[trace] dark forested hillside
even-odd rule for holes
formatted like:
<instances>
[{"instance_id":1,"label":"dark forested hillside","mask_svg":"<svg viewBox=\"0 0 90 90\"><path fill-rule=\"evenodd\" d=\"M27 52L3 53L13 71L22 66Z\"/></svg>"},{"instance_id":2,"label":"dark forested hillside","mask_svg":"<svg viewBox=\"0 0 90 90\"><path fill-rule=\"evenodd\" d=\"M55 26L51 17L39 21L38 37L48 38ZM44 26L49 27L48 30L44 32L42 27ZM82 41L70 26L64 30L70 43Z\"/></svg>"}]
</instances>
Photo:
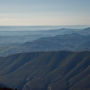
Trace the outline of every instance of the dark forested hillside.
<instances>
[{"instance_id":1,"label":"dark forested hillside","mask_svg":"<svg viewBox=\"0 0 90 90\"><path fill-rule=\"evenodd\" d=\"M59 51L57 52L42 52L28 53L24 53L13 55L6 57L1 57L0 60L0 83L2 83L7 86L13 88L18 88L18 90L89 90L90 88L90 52L75 52L63 51Z\"/></svg>"}]
</instances>

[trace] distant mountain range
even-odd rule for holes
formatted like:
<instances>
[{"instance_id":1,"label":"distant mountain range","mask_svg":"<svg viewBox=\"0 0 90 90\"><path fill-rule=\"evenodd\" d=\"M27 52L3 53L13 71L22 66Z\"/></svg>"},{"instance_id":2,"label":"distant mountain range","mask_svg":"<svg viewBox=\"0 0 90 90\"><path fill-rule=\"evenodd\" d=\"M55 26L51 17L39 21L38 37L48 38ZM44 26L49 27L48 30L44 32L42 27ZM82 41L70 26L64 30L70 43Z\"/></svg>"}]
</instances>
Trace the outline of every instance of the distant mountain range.
<instances>
[{"instance_id":1,"label":"distant mountain range","mask_svg":"<svg viewBox=\"0 0 90 90\"><path fill-rule=\"evenodd\" d=\"M67 28L55 29L47 30L33 31L25 31L27 30L23 31L16 31L18 30L14 31L13 30L14 29L16 28L12 28L12 30L13 31L0 31L0 44L10 44L8 45L15 43L13 44L18 43L20 43L31 42L40 38L48 37L52 37L58 35L70 34L75 33L79 33L80 31L80 34L83 30L86 31L85 29L73 29ZM88 29L90 30L89 27Z\"/></svg>"},{"instance_id":2,"label":"distant mountain range","mask_svg":"<svg viewBox=\"0 0 90 90\"><path fill-rule=\"evenodd\" d=\"M0 56L7 56L12 54L15 54L15 53L23 53L23 52L39 52L40 51L41 52L41 51L60 51L60 50L65 50L65 51L90 51L90 28L87 28L82 30L77 30L77 29L74 30L74 29L65 29L64 27L63 29L60 30L53 30L51 31L50 29L49 31L43 31L43 34L45 32L48 33L48 35L50 35L50 36L48 36L47 37L46 36L39 39L33 41L31 42L24 42L24 43L20 43L19 45L18 43L10 44L10 45L6 45L6 46L2 45L2 47L0 48ZM54 35L54 33L58 33L59 35L55 34L55 36L53 36ZM49 34L49 33L51 33L52 31L53 35L51 36L51 34ZM63 34L60 34L61 31ZM23 39L22 39L23 40Z\"/></svg>"},{"instance_id":3,"label":"distant mountain range","mask_svg":"<svg viewBox=\"0 0 90 90\"><path fill-rule=\"evenodd\" d=\"M90 52L86 51L82 52L78 52L60 51L54 52L56 51L52 52L38 52L28 53L24 53L13 55L6 57L1 57L0 60L0 83L1 83L8 86L9 87L14 88L18 88L18 90L89 90L90 88Z\"/></svg>"}]
</instances>

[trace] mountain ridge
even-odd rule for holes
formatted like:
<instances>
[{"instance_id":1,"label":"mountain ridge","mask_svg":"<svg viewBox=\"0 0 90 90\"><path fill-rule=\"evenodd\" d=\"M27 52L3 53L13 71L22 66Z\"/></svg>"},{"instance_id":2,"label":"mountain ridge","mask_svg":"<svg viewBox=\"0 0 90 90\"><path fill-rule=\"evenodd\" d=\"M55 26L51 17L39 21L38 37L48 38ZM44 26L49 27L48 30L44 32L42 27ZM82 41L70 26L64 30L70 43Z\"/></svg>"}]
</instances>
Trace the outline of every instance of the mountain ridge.
<instances>
[{"instance_id":1,"label":"mountain ridge","mask_svg":"<svg viewBox=\"0 0 90 90\"><path fill-rule=\"evenodd\" d=\"M54 90L73 90L79 88L82 90L84 87L85 89L83 90L85 90L88 88L90 88L89 85L90 84L87 78L89 78L90 62L90 52L88 51L80 52L62 51L55 51L53 52L43 52L23 53L9 56L3 59L0 58L0 61L7 61L7 63L5 62L1 63L0 68L0 79L1 77L0 82L5 83L5 85L7 85L12 88L17 88L20 90L48 90L49 87L53 88L51 89ZM82 79L82 83L81 81ZM85 80L85 84L84 82ZM5 67L6 66L8 67Z\"/></svg>"}]
</instances>

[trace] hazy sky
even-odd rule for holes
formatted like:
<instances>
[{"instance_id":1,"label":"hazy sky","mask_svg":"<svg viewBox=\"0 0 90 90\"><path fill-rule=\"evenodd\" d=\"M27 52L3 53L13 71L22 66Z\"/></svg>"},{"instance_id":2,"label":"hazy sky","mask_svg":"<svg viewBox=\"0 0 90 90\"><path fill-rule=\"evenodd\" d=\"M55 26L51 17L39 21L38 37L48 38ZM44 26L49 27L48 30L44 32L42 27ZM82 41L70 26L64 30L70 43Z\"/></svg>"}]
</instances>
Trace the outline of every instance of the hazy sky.
<instances>
[{"instance_id":1,"label":"hazy sky","mask_svg":"<svg viewBox=\"0 0 90 90\"><path fill-rule=\"evenodd\" d=\"M0 0L0 25L90 25L90 0Z\"/></svg>"}]
</instances>

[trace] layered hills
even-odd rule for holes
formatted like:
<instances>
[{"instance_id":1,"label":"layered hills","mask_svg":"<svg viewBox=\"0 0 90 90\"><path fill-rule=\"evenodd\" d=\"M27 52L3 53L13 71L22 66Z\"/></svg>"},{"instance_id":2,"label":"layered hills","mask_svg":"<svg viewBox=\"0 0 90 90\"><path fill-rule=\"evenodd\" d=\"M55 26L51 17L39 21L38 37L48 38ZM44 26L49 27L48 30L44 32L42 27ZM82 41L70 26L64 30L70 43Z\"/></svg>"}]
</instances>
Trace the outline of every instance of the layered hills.
<instances>
[{"instance_id":1,"label":"layered hills","mask_svg":"<svg viewBox=\"0 0 90 90\"><path fill-rule=\"evenodd\" d=\"M58 30L40 31L42 32L37 31L42 34L39 35L40 37L40 35L46 33L47 35L47 36L40 38L35 39L37 40L22 42L24 43L16 43L8 45L7 44L1 45L2 47L0 49L0 56L6 56L11 55L17 53L35 52L48 51L62 51L60 50L69 51L90 51L90 28L86 28L81 30L75 29L76 30L72 29L63 29L65 28ZM57 34L59 35L55 34L55 36L53 36L55 32L56 33L59 33ZM24 41L23 37L22 40L23 41ZM30 39L29 37L28 40ZM48 36L49 35L51 36Z\"/></svg>"},{"instance_id":2,"label":"layered hills","mask_svg":"<svg viewBox=\"0 0 90 90\"><path fill-rule=\"evenodd\" d=\"M64 28L55 30L35 31L7 31L1 32L0 30L0 88L11 88L15 89L16 88L19 90L89 90L90 88L90 28L80 29L69 29Z\"/></svg>"}]
</instances>

